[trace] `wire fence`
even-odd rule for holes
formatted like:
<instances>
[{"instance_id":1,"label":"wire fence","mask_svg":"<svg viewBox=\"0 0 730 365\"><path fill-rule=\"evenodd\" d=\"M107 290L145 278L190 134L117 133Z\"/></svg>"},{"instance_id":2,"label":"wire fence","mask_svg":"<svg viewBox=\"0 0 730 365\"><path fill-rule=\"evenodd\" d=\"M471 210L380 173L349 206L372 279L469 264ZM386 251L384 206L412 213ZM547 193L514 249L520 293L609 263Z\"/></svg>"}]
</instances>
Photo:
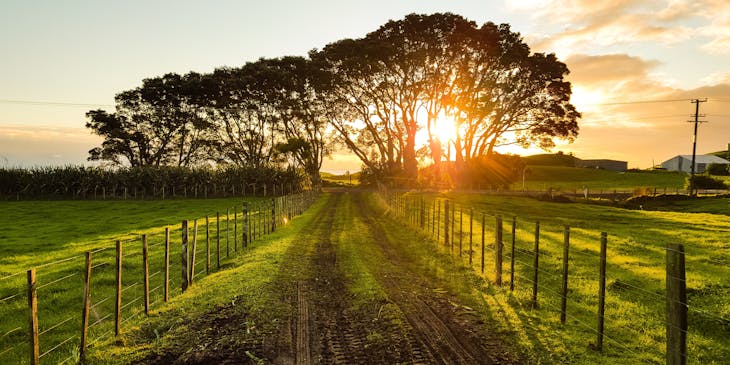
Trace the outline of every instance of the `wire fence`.
<instances>
[{"instance_id":1,"label":"wire fence","mask_svg":"<svg viewBox=\"0 0 730 365\"><path fill-rule=\"evenodd\" d=\"M643 363L671 363L672 356L693 363L721 362L727 358L730 344L726 335L730 325L730 310L726 305L730 292L730 275L724 255L709 262L706 257L686 255L689 269L685 274L683 245L670 245L665 248L643 246L631 240L621 240L621 244L611 245L612 236L589 229L545 225L536 220L523 220L516 216L506 217L483 210L476 204L459 204L447 199L424 194L384 191L379 195L394 214L435 242L434 248L452 257L459 264L483 277L490 284L488 290L498 302L497 306L510 313L501 318L511 329L530 327L534 333L544 333L547 327L572 333L559 340L552 340L555 347L580 352L589 348L603 355ZM692 271L705 272L709 268L717 271L716 282L701 286ZM681 256L681 270L675 272L669 261ZM694 293L694 287L713 292ZM695 285L687 286L686 274ZM640 257L632 257L632 252L642 252Z\"/></svg>"},{"instance_id":2,"label":"wire fence","mask_svg":"<svg viewBox=\"0 0 730 365\"><path fill-rule=\"evenodd\" d=\"M274 232L294 217L304 212L316 199L316 192L307 191L264 200L244 202L241 206L230 207L224 211L211 212L176 226L154 231L90 250L84 255L77 255L41 265L24 272L11 273L0 278L0 346L0 363L76 363L82 360L87 348L122 332L129 321L148 314L151 309L165 304L172 297L181 295L191 285L206 275L218 271L226 261L244 251L266 234Z\"/></svg>"}]
</instances>

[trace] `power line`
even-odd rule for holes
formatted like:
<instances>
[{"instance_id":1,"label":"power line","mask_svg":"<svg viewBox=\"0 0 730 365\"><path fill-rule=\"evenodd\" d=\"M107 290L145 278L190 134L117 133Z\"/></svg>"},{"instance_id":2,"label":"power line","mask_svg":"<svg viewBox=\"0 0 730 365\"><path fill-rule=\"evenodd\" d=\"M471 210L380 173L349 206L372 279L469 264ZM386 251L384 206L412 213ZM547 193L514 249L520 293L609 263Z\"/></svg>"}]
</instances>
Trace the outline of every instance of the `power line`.
<instances>
[{"instance_id":1,"label":"power line","mask_svg":"<svg viewBox=\"0 0 730 365\"><path fill-rule=\"evenodd\" d=\"M81 107L113 107L116 105L99 103L77 103L71 102L49 101L28 100L12 99L0 99L0 103L9 104L34 105L62 106ZM580 105L593 106L629 105L636 104L667 103L674 102L682 102L691 101L694 99L647 99L649 100L629 101L621 101L601 103L590 103L582 104ZM730 99L708 99L711 101L730 102Z\"/></svg>"},{"instance_id":2,"label":"power line","mask_svg":"<svg viewBox=\"0 0 730 365\"><path fill-rule=\"evenodd\" d=\"M651 100L629 101L622 101L612 102L600 103L582 104L580 105L601 106L621 105L644 104L659 103L682 102L691 101L694 99L657 99L655 100Z\"/></svg>"},{"instance_id":3,"label":"power line","mask_svg":"<svg viewBox=\"0 0 730 365\"><path fill-rule=\"evenodd\" d=\"M67 102L45 101L21 100L0 99L0 103L7 104L33 105L58 106L81 107L114 107L114 105L97 103L77 103Z\"/></svg>"}]
</instances>

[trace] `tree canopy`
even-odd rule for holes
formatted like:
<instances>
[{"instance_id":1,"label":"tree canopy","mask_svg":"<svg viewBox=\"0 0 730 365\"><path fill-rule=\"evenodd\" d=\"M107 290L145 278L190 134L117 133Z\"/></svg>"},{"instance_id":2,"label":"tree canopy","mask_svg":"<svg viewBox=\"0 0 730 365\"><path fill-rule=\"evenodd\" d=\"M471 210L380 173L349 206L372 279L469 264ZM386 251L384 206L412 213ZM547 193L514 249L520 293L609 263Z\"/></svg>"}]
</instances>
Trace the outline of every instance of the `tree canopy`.
<instances>
[{"instance_id":1,"label":"tree canopy","mask_svg":"<svg viewBox=\"0 0 730 365\"><path fill-rule=\"evenodd\" d=\"M242 166L284 165L305 170L314 182L319 182L319 169L336 142L347 148L361 160L367 175L377 178L398 177L415 182L419 173L419 161L431 160L437 173L444 158L454 164L449 169L454 178L482 175L467 171L486 163L501 145L514 144L551 148L556 138L570 140L577 136L579 114L570 102L571 84L564 79L569 69L552 54L533 53L523 39L506 24L487 23L480 25L455 14L438 13L430 15L411 14L400 20L390 21L362 38L338 40L310 53L308 58L291 56L246 63L240 67L224 67L207 74L166 75L144 80L141 87L117 94L115 113L99 110L89 111L87 127L105 138L101 146L91 150L89 159L136 166L227 164ZM453 135L446 136L439 132L446 123L454 130Z\"/></svg>"},{"instance_id":2,"label":"tree canopy","mask_svg":"<svg viewBox=\"0 0 730 365\"><path fill-rule=\"evenodd\" d=\"M548 148L554 146L554 138L572 139L577 136L579 114L570 102L571 86L563 77L569 73L567 67L552 54L532 53L519 34L511 31L509 25L488 23L480 26L457 15L447 13L428 15L411 14L401 20L389 22L361 39L346 39L329 44L320 51L312 52L311 57L333 76L333 87L328 91L337 108L331 114L330 124L338 131L343 142L377 175L391 176L400 173L410 179L415 179L417 171L416 136L419 130L426 129L428 138L427 149L433 162L438 166L447 150L453 149L457 172L466 167L465 162L493 155L496 147L512 143ZM455 134L449 141L433 132L436 123L452 123Z\"/></svg>"}]
</instances>

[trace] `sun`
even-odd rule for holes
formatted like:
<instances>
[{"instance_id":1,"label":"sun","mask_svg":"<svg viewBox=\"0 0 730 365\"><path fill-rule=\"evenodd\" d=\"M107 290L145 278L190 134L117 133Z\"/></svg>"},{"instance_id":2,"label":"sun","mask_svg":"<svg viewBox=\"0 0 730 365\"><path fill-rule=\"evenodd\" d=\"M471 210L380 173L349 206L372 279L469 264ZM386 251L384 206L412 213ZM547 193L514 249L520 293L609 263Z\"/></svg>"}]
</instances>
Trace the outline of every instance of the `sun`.
<instances>
[{"instance_id":1,"label":"sun","mask_svg":"<svg viewBox=\"0 0 730 365\"><path fill-rule=\"evenodd\" d=\"M600 104L604 99L602 92L598 90L593 90L576 86L574 86L570 101L579 111L584 112L592 112L597 110Z\"/></svg>"},{"instance_id":2,"label":"sun","mask_svg":"<svg viewBox=\"0 0 730 365\"><path fill-rule=\"evenodd\" d=\"M453 120L442 115L440 115L435 122L431 129L432 134L434 138L438 139L441 143L445 143L456 140L456 129L455 124Z\"/></svg>"}]
</instances>

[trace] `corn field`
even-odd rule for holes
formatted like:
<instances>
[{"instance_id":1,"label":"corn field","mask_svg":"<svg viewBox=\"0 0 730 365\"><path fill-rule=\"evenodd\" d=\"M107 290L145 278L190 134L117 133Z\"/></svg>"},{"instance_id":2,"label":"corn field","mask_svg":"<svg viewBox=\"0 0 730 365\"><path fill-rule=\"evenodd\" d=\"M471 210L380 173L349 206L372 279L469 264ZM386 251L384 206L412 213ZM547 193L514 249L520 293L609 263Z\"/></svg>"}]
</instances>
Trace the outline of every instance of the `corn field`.
<instances>
[{"instance_id":1,"label":"corn field","mask_svg":"<svg viewBox=\"0 0 730 365\"><path fill-rule=\"evenodd\" d=\"M190 197L214 197L242 195L277 195L299 191L308 183L305 175L297 170L273 168L224 167L220 168L144 167L110 169L99 167L65 166L64 167L10 168L0 168L0 200L38 199L124 199Z\"/></svg>"}]
</instances>

